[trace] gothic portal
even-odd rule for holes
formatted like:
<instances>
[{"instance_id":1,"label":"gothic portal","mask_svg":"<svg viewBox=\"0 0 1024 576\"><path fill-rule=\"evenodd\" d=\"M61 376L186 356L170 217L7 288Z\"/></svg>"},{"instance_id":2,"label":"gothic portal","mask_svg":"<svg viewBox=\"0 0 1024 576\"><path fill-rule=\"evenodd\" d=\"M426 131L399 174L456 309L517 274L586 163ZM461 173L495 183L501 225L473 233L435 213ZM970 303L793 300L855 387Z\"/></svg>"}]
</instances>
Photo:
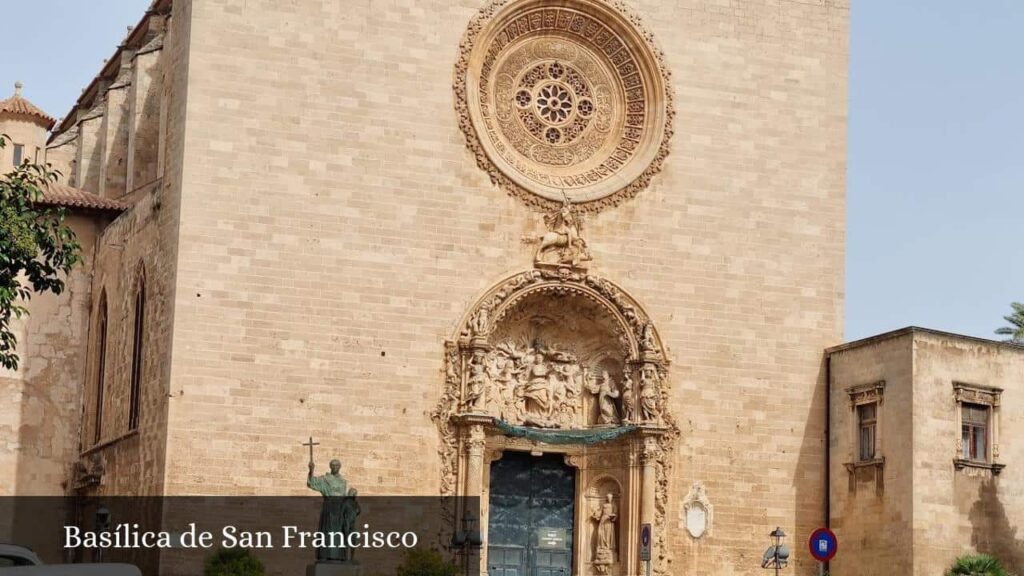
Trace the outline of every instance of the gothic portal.
<instances>
[{"instance_id":1,"label":"gothic portal","mask_svg":"<svg viewBox=\"0 0 1024 576\"><path fill-rule=\"evenodd\" d=\"M533 0L495 0L482 9L465 36L456 70L456 107L469 148L494 182L532 209L544 211L548 232L538 238L533 267L496 283L465 316L455 337L445 345L446 389L434 416L442 436L442 492L481 497L480 523L487 543L481 563L491 576L538 574L621 575L638 573L640 562L634 543L642 523L655 526L656 571L663 574L668 561L665 540L669 455L678 432L667 406L668 361L653 322L639 303L609 280L590 272L592 255L582 234L584 214L612 207L640 192L660 168L671 133L671 92L651 35L639 28L639 19L618 3L589 0L552 3Z\"/></svg>"}]
</instances>

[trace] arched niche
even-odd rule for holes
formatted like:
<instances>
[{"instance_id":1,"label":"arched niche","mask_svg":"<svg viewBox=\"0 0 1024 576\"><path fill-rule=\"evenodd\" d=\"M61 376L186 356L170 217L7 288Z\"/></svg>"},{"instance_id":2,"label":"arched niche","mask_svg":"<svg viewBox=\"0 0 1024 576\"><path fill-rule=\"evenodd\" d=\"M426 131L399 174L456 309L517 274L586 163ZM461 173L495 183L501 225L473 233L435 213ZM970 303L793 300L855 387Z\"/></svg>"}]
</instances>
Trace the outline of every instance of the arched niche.
<instances>
[{"instance_id":1,"label":"arched niche","mask_svg":"<svg viewBox=\"0 0 1024 576\"><path fill-rule=\"evenodd\" d=\"M451 404L440 408L454 414L484 414L512 425L549 429L577 429L618 426L661 421L665 396L666 356L652 322L641 306L622 289L604 278L576 272L533 270L512 276L493 286L462 319L456 338L448 344L446 400Z\"/></svg>"}]
</instances>

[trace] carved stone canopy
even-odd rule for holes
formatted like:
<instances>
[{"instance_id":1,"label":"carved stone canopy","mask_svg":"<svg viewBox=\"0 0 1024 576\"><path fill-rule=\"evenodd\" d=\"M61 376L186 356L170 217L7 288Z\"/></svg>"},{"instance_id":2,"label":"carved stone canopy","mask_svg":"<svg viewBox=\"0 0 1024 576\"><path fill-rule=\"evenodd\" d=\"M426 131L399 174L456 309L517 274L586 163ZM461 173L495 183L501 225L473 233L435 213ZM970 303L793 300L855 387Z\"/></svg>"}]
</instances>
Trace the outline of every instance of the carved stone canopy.
<instances>
[{"instance_id":1,"label":"carved stone canopy","mask_svg":"<svg viewBox=\"0 0 1024 576\"><path fill-rule=\"evenodd\" d=\"M495 286L465 318L458 342L452 343L446 371L452 405L458 412L488 415L514 425L571 429L645 422L658 424L667 394L664 384L667 368L655 329L639 306L608 280L563 268L555 270L541 269L521 273Z\"/></svg>"},{"instance_id":2,"label":"carved stone canopy","mask_svg":"<svg viewBox=\"0 0 1024 576\"><path fill-rule=\"evenodd\" d=\"M618 203L645 188L667 154L672 120L671 92L660 52L636 16L622 2L601 0L565 0L555 3L538 0L491 0L472 21L463 40L456 69L455 93L460 125L479 164L496 183L531 206L548 210L567 199L592 212Z\"/></svg>"}]
</instances>

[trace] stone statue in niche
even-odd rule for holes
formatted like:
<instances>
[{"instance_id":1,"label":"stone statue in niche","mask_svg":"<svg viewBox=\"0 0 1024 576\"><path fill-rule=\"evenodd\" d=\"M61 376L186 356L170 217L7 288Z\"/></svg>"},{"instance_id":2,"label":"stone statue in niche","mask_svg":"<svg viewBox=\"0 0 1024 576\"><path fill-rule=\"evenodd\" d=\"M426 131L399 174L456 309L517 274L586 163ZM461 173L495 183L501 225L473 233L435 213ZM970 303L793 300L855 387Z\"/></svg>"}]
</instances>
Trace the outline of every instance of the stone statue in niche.
<instances>
[{"instance_id":1,"label":"stone statue in niche","mask_svg":"<svg viewBox=\"0 0 1024 576\"><path fill-rule=\"evenodd\" d=\"M617 545L616 530L618 517L613 494L608 493L604 500L592 513L591 518L595 525L595 529L593 537L594 549L592 564L598 574L607 574L609 569L614 562Z\"/></svg>"},{"instance_id":2,"label":"stone statue in niche","mask_svg":"<svg viewBox=\"0 0 1024 576\"><path fill-rule=\"evenodd\" d=\"M620 393L608 372L604 371L601 377L597 381L587 382L587 391L597 397L598 411L596 423L599 425L619 425L620 421L615 401L620 395Z\"/></svg>"},{"instance_id":3,"label":"stone statue in niche","mask_svg":"<svg viewBox=\"0 0 1024 576\"><path fill-rule=\"evenodd\" d=\"M641 335L640 345L641 351L651 353L657 351L657 344L654 332L653 323L649 321L644 324Z\"/></svg>"},{"instance_id":4,"label":"stone statue in niche","mask_svg":"<svg viewBox=\"0 0 1024 576\"><path fill-rule=\"evenodd\" d=\"M484 404L486 391L490 384L490 376L488 369L485 352L482 350L475 350L470 365L466 388L466 392L463 405L463 409L470 412L477 412L482 411Z\"/></svg>"},{"instance_id":5,"label":"stone statue in niche","mask_svg":"<svg viewBox=\"0 0 1024 576\"><path fill-rule=\"evenodd\" d=\"M477 337L483 337L489 332L488 311L486 308L482 308L472 316L469 322L470 331L472 336Z\"/></svg>"},{"instance_id":6,"label":"stone statue in niche","mask_svg":"<svg viewBox=\"0 0 1024 576\"><path fill-rule=\"evenodd\" d=\"M656 422L660 421L660 393L658 389L658 375L656 369L652 366L647 365L641 370L640 393L640 420L646 422Z\"/></svg>"},{"instance_id":7,"label":"stone statue in niche","mask_svg":"<svg viewBox=\"0 0 1024 576\"><path fill-rule=\"evenodd\" d=\"M634 395L633 382L629 371L627 370L623 376L621 395L622 415L622 421L625 423L632 423L635 419L635 399Z\"/></svg>"},{"instance_id":8,"label":"stone statue in niche","mask_svg":"<svg viewBox=\"0 0 1024 576\"><path fill-rule=\"evenodd\" d=\"M535 255L535 264L567 265L575 268L593 259L581 234L581 218L575 211L571 202L566 200L560 209L545 216L545 222L549 231L541 236L538 248Z\"/></svg>"}]
</instances>

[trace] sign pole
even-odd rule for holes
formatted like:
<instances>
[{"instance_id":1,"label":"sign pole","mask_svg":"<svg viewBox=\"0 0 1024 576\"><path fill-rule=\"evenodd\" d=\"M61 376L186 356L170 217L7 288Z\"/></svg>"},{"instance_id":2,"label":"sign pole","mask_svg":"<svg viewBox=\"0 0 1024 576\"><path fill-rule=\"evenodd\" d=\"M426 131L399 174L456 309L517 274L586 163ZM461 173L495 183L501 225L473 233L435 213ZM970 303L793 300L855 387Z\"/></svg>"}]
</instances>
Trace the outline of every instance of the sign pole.
<instances>
[{"instance_id":1,"label":"sign pole","mask_svg":"<svg viewBox=\"0 0 1024 576\"><path fill-rule=\"evenodd\" d=\"M640 560L646 563L646 576L651 576L652 566L652 555L651 551L652 545L652 528L650 523L644 523L641 525L640 536Z\"/></svg>"}]
</instances>

